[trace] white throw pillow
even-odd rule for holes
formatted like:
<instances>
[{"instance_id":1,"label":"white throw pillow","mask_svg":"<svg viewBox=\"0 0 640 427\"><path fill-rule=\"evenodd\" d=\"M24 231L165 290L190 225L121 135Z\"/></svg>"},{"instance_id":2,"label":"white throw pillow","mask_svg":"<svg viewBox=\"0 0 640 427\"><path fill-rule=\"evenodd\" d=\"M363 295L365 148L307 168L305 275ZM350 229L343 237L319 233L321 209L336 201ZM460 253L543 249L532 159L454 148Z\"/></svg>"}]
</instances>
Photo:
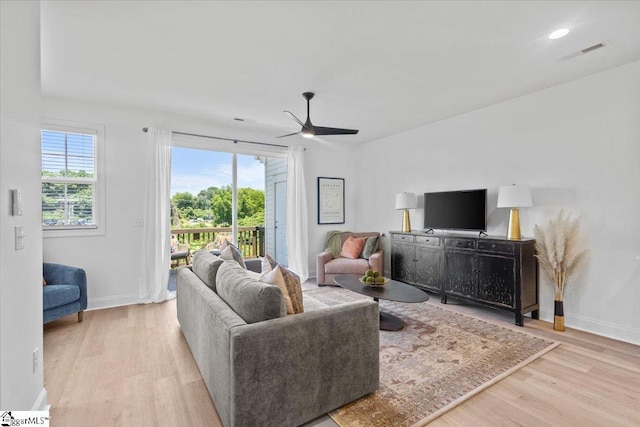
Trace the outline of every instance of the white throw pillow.
<instances>
[{"instance_id":1,"label":"white throw pillow","mask_svg":"<svg viewBox=\"0 0 640 427\"><path fill-rule=\"evenodd\" d=\"M280 266L279 265L271 270L261 275L259 280L264 283L274 285L279 287L283 296L287 310L287 314L295 314L290 296L287 287L287 285Z\"/></svg>"}]
</instances>

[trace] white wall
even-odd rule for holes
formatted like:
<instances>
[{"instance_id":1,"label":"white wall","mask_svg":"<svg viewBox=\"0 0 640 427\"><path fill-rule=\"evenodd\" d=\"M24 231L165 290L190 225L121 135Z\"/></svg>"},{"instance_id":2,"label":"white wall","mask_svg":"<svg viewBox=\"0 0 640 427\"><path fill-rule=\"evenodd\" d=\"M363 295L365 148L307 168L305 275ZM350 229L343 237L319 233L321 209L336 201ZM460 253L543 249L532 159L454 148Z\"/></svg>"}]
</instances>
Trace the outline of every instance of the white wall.
<instances>
[{"instance_id":1,"label":"white wall","mask_svg":"<svg viewBox=\"0 0 640 427\"><path fill-rule=\"evenodd\" d=\"M534 224L543 225L562 209L582 217L582 229L589 238L590 260L582 275L573 284L573 290L565 297L566 326L640 344L640 261L635 259L640 255L640 80L640 61L618 68L363 145L358 156L359 168L364 170L377 163L382 173L369 175L359 188L358 227L363 230L378 229L397 230L401 228L402 213L394 210L394 195L402 190L419 194L419 207L411 212L413 229L423 229L422 193L430 191L488 188L488 233L494 235L506 235L509 210L496 208L497 187L514 183L531 185L535 207L520 210L522 232L532 237ZM544 276L540 284L541 319L553 319L553 295L550 281ZM385 239L387 270L389 266L389 241ZM363 201L372 201L378 208L373 210Z\"/></svg>"},{"instance_id":2,"label":"white wall","mask_svg":"<svg viewBox=\"0 0 640 427\"><path fill-rule=\"evenodd\" d=\"M144 126L156 126L192 133L264 141L256 132L241 130L183 117L147 111L131 110L109 106L88 104L45 98L43 102L43 117L101 124L105 125L106 155L106 230L105 236L85 237L48 237L44 239L44 260L79 266L86 270L88 277L88 289L89 309L100 308L135 303L137 299L138 270L142 260L141 251L142 228L134 228L134 219L143 217L144 173L142 169L147 135L141 131ZM311 277L315 271L315 255L323 247L325 232L337 226L317 226L316 176L333 176L346 178L347 204L347 228L354 228L356 215L355 194L355 172L343 172L353 169L350 164L354 149L319 141L303 141L306 146L307 194L309 201L309 221L310 227L309 252L311 256L309 262ZM301 143L294 138L277 141L282 144ZM202 144L207 144L209 140L198 140Z\"/></svg>"},{"instance_id":3,"label":"white wall","mask_svg":"<svg viewBox=\"0 0 640 427\"><path fill-rule=\"evenodd\" d=\"M47 404L46 392L43 386L42 353L42 248L40 184L40 19L39 2L11 2L1 1L0 6L1 24L0 101L0 308L0 408L7 410L44 410ZM22 190L23 202L23 216L10 216L10 189ZM14 245L14 226L23 226L26 237L24 249L17 251ZM40 361L36 371L32 371L32 355L35 348Z\"/></svg>"},{"instance_id":4,"label":"white wall","mask_svg":"<svg viewBox=\"0 0 640 427\"><path fill-rule=\"evenodd\" d=\"M137 118L123 110L113 110L79 104L71 104L44 99L42 117L101 124L105 125L106 161L106 234L102 236L72 237L44 237L44 262L55 262L85 268L88 280L88 309L126 304L137 301L138 266L141 261L141 248L142 228L134 228L134 218L143 218L143 201L144 176L141 169L144 164L144 146L146 136L141 129L149 124L146 117Z\"/></svg>"},{"instance_id":5,"label":"white wall","mask_svg":"<svg viewBox=\"0 0 640 427\"><path fill-rule=\"evenodd\" d=\"M354 163L358 147L347 142L331 142L329 136L324 139L314 138L307 146L305 158L305 169L307 184L308 216L309 232L309 267L310 277L316 277L316 255L322 251L325 243L327 232L334 230L353 231L358 231L358 216L360 211L357 206L360 201L359 190L362 175ZM318 204L317 177L345 178L345 224L318 224Z\"/></svg>"},{"instance_id":6,"label":"white wall","mask_svg":"<svg viewBox=\"0 0 640 427\"><path fill-rule=\"evenodd\" d=\"M394 194L403 191L417 192L477 188L489 188L489 234L505 235L508 211L495 209L498 186L518 183L532 185L535 207L521 210L522 231L530 237L534 225L544 223L562 208L580 215L591 246L591 260L583 275L578 278L575 289L566 299L567 325L632 342L640 342L640 319L631 306L639 299L640 263L634 259L640 254L640 230L635 221L640 211L638 160L640 65L636 63L360 146L332 141L330 137L306 141L307 194L309 205L309 268L311 276L315 276L315 255L322 249L327 231L334 229L383 232L400 228L401 212L393 210ZM44 260L84 266L89 276L89 308L97 308L136 302L141 230L134 227L134 219L142 217L143 172L140 168L145 155L143 126L156 125L177 130L229 137L263 140L262 135L229 126L160 113L45 99L43 117L105 124L107 155L107 232L105 236L80 238L47 238L44 242ZM346 179L346 223L342 225L317 225L317 180L318 176L338 177ZM547 279L541 279L541 317L548 320L552 319L552 294ZM413 228L421 228L422 212L420 208L412 212ZM386 269L390 267L388 239L383 239L387 250ZM278 142L293 143L293 139Z\"/></svg>"}]
</instances>

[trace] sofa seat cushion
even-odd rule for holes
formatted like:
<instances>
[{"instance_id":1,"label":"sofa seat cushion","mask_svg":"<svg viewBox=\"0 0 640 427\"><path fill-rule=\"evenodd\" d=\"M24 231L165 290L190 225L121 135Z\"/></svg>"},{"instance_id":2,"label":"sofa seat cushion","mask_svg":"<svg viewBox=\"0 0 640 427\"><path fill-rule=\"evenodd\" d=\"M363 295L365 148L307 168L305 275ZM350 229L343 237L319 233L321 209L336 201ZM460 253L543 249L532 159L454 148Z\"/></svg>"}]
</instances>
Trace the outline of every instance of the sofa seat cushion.
<instances>
[{"instance_id":1,"label":"sofa seat cushion","mask_svg":"<svg viewBox=\"0 0 640 427\"><path fill-rule=\"evenodd\" d=\"M216 280L218 269L225 260L206 251L199 251L195 253L192 262L192 271L210 288L214 291L216 291Z\"/></svg>"},{"instance_id":2,"label":"sofa seat cushion","mask_svg":"<svg viewBox=\"0 0 640 427\"><path fill-rule=\"evenodd\" d=\"M53 285L50 284L43 287L43 309L46 310L54 308L78 301L80 298L80 288L75 285L63 285L65 284Z\"/></svg>"},{"instance_id":3,"label":"sofa seat cushion","mask_svg":"<svg viewBox=\"0 0 640 427\"><path fill-rule=\"evenodd\" d=\"M235 312L247 323L255 323L275 318L286 316L286 307L282 293L278 287L258 281L235 261L225 261L220 266L217 273L216 282L217 293L229 306Z\"/></svg>"},{"instance_id":4,"label":"sofa seat cushion","mask_svg":"<svg viewBox=\"0 0 640 427\"><path fill-rule=\"evenodd\" d=\"M334 259L330 261L325 264L325 274L363 274L369 267L369 263L367 259L352 259L340 257Z\"/></svg>"},{"instance_id":5,"label":"sofa seat cushion","mask_svg":"<svg viewBox=\"0 0 640 427\"><path fill-rule=\"evenodd\" d=\"M306 312L321 310L329 306L322 302L318 300L309 296L306 296L303 292L303 300L305 311Z\"/></svg>"}]
</instances>

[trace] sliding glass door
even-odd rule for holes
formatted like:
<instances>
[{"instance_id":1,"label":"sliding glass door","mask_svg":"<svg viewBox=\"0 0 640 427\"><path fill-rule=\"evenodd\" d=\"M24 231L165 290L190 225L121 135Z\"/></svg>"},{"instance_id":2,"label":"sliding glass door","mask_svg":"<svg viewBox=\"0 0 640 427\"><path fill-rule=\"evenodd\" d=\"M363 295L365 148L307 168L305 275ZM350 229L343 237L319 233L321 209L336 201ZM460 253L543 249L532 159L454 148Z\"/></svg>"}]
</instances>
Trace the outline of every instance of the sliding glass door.
<instances>
[{"instance_id":1,"label":"sliding glass door","mask_svg":"<svg viewBox=\"0 0 640 427\"><path fill-rule=\"evenodd\" d=\"M203 249L213 251L220 250L226 241L234 243L247 258L262 256L268 251L283 251L284 243L276 243L275 196L275 183L282 180L282 163L284 163L284 177L286 181L286 160L259 156L180 147L172 147L171 211L172 215L172 234L177 244L188 245L191 251ZM278 204L287 202L279 192ZM278 242L284 242L282 236L278 235Z\"/></svg>"}]
</instances>

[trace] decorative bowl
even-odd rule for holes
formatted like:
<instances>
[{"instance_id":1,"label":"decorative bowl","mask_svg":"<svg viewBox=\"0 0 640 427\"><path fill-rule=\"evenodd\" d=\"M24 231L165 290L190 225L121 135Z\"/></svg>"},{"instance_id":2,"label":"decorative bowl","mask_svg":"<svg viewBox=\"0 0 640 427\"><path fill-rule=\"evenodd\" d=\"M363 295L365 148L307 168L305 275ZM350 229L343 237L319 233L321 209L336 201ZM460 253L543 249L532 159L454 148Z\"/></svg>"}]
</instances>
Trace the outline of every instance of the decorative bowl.
<instances>
[{"instance_id":1,"label":"decorative bowl","mask_svg":"<svg viewBox=\"0 0 640 427\"><path fill-rule=\"evenodd\" d=\"M367 283L361 278L359 278L359 280L361 283L367 286L374 287L380 287L386 285L390 280L389 278L383 277L384 281L383 283Z\"/></svg>"}]
</instances>

